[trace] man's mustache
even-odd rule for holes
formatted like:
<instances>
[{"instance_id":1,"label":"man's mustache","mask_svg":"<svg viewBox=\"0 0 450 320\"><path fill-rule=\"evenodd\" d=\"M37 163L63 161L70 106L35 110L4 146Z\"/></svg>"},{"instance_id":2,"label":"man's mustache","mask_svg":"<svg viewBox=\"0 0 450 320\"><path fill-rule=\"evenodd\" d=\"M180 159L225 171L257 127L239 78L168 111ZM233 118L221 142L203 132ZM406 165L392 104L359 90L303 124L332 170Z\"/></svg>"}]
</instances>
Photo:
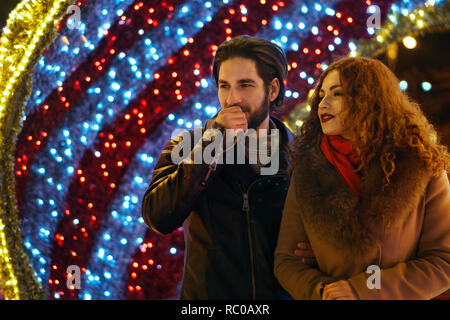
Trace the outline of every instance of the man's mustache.
<instances>
[{"instance_id":1,"label":"man's mustache","mask_svg":"<svg viewBox=\"0 0 450 320\"><path fill-rule=\"evenodd\" d=\"M250 111L247 107L239 105L229 105L225 106L225 108L234 107L240 107L243 112L250 112Z\"/></svg>"}]
</instances>

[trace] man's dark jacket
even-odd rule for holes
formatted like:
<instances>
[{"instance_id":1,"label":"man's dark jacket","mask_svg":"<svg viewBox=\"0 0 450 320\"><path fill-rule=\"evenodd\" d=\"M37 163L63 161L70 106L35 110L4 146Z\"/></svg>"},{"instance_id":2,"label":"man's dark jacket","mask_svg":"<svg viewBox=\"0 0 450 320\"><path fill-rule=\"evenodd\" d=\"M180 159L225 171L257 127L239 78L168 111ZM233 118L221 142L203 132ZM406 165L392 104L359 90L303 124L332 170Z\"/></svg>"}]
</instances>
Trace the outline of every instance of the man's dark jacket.
<instances>
[{"instance_id":1,"label":"man's dark jacket","mask_svg":"<svg viewBox=\"0 0 450 320\"><path fill-rule=\"evenodd\" d=\"M278 118L270 117L280 132L280 157L278 174L272 175L261 175L253 170L250 164L219 164L215 170L209 164L187 164L183 162L177 165L172 162L171 151L181 140L176 138L170 140L163 150L154 170L151 183L144 196L142 207L142 215L147 225L159 233L168 234L183 225L185 236L185 265L181 299L275 299L286 298L286 293L282 290L273 274L274 252L278 236L281 217L289 182L286 171L288 164L286 150L293 136L290 131ZM211 128L215 118L207 122L206 128Z\"/></svg>"}]
</instances>

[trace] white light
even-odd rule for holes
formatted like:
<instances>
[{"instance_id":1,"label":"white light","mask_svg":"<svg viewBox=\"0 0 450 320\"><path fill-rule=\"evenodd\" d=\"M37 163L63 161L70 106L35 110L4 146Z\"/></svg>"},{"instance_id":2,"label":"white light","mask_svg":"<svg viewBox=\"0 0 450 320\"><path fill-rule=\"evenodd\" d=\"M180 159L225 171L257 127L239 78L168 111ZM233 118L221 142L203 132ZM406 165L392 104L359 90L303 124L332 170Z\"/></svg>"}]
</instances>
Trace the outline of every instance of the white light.
<instances>
[{"instance_id":1,"label":"white light","mask_svg":"<svg viewBox=\"0 0 450 320\"><path fill-rule=\"evenodd\" d=\"M402 41L405 47L409 49L413 49L417 46L417 42L416 39L410 36L406 36Z\"/></svg>"},{"instance_id":2,"label":"white light","mask_svg":"<svg viewBox=\"0 0 450 320\"><path fill-rule=\"evenodd\" d=\"M408 85L407 81L403 80L399 82L399 85L400 89L404 91L405 90L407 90L408 86Z\"/></svg>"}]
</instances>

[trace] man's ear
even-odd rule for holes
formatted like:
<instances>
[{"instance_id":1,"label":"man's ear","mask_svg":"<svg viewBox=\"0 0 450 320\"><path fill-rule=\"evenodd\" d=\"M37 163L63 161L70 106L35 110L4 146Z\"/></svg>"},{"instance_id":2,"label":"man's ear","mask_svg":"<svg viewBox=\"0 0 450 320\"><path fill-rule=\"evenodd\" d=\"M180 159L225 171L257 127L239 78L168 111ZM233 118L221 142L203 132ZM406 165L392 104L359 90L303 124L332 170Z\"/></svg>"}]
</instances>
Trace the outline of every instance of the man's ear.
<instances>
[{"instance_id":1,"label":"man's ear","mask_svg":"<svg viewBox=\"0 0 450 320\"><path fill-rule=\"evenodd\" d=\"M270 102L272 102L277 98L280 91L280 83L278 78L274 78L269 85L269 93L268 97Z\"/></svg>"}]
</instances>

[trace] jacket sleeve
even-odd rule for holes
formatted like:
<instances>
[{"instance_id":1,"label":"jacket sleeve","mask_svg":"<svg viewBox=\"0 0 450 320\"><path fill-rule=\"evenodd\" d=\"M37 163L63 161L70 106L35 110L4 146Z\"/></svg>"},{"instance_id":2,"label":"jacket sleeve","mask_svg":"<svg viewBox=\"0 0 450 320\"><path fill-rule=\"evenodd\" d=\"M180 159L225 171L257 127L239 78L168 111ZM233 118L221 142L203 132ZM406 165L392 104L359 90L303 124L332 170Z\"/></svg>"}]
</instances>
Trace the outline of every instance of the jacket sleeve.
<instances>
[{"instance_id":1,"label":"jacket sleeve","mask_svg":"<svg viewBox=\"0 0 450 320\"><path fill-rule=\"evenodd\" d=\"M445 171L441 176L432 178L428 186L425 201L424 218L416 256L417 257L408 261L399 263L389 268L381 269L380 278L381 289L368 290L367 285L367 273L361 273L348 280L357 293L360 299L432 299L450 288L450 189L447 175Z\"/></svg>"},{"instance_id":2,"label":"jacket sleeve","mask_svg":"<svg viewBox=\"0 0 450 320\"><path fill-rule=\"evenodd\" d=\"M293 298L298 300L303 299L308 299L321 300L321 289L327 284L338 280L323 273L316 268L313 268L301 261L301 257L296 256L294 252L299 242L309 242L301 217L301 207L297 200L295 182L295 170L294 170L287 196L281 222L277 246L275 252L274 272L276 277L283 288L290 293Z\"/></svg>"},{"instance_id":3,"label":"jacket sleeve","mask_svg":"<svg viewBox=\"0 0 450 320\"><path fill-rule=\"evenodd\" d=\"M200 141L194 148L189 156L177 164L172 161L172 152L184 139L179 135L168 142L164 148L156 165L153 172L152 180L143 198L142 205L142 216L146 224L154 230L163 234L168 234L181 226L194 207L200 195L207 188L206 181L211 179L218 171L221 166L213 166L203 162L199 164L194 164L192 160L195 152L201 150L204 146L205 142ZM190 147L193 145L189 142Z\"/></svg>"}]
</instances>

